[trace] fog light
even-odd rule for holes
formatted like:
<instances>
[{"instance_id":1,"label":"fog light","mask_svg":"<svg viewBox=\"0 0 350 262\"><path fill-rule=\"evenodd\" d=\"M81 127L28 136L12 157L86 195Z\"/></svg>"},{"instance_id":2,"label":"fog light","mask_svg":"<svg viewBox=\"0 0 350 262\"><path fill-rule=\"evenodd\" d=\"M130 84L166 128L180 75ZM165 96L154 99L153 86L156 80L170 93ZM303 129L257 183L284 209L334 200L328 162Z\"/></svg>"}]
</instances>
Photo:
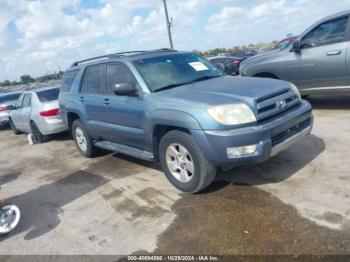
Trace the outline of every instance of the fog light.
<instances>
[{"instance_id":1,"label":"fog light","mask_svg":"<svg viewBox=\"0 0 350 262\"><path fill-rule=\"evenodd\" d=\"M254 154L257 148L257 144L254 145L252 145L237 147L233 147L227 148L227 157L230 158L238 157L243 156Z\"/></svg>"}]
</instances>

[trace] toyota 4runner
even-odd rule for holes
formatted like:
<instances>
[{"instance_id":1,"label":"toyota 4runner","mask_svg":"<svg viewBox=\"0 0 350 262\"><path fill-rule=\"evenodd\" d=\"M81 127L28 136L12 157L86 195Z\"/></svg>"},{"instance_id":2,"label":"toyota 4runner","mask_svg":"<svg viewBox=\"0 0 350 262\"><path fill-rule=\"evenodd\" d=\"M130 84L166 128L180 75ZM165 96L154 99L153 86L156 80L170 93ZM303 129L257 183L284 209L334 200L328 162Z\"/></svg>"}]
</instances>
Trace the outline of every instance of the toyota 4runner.
<instances>
[{"instance_id":1,"label":"toyota 4runner","mask_svg":"<svg viewBox=\"0 0 350 262\"><path fill-rule=\"evenodd\" d=\"M277 154L310 133L313 122L311 107L309 103L301 99L298 89L291 83L279 80L225 76L216 66L192 53L165 49L150 51L137 51L107 55L76 62L65 72L59 99L61 112L67 126L71 131L76 145L81 154L87 157L95 156L98 147L150 161L159 161L169 181L179 190L192 193L197 192L208 186L214 179L217 168L230 169L238 165L262 162Z\"/></svg>"}]
</instances>

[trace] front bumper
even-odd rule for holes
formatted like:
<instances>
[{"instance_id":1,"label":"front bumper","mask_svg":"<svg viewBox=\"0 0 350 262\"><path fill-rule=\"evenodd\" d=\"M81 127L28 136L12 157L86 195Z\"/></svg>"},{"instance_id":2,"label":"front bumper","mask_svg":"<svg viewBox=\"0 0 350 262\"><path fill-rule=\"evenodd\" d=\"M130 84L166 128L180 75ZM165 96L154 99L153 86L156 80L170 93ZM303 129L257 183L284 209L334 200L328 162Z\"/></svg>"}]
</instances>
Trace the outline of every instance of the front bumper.
<instances>
[{"instance_id":1,"label":"front bumper","mask_svg":"<svg viewBox=\"0 0 350 262\"><path fill-rule=\"evenodd\" d=\"M313 125L313 118L310 103L303 101L295 108L290 110L284 114L273 119L253 126L229 130L192 130L193 135L207 159L215 165L225 169L229 169L239 165L262 162L286 149L310 133ZM230 158L227 155L227 148L245 146L257 144L256 150L253 154Z\"/></svg>"}]
</instances>

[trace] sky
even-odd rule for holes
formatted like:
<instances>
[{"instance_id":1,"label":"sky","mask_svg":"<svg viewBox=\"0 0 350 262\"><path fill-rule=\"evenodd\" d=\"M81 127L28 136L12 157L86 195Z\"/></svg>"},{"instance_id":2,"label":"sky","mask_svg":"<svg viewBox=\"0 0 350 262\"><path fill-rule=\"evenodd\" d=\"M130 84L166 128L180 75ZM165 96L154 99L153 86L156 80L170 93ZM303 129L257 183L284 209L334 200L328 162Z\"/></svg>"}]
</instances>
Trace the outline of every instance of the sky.
<instances>
[{"instance_id":1,"label":"sky","mask_svg":"<svg viewBox=\"0 0 350 262\"><path fill-rule=\"evenodd\" d=\"M122 51L155 49L169 46L166 28L163 5L161 0L0 0L0 81L7 79L12 81L17 79L24 74L29 74L35 77L60 70L65 70L73 61L93 56ZM169 16L173 18L173 26L172 30L175 50L205 50L220 47L230 47L283 39L288 34L300 34L309 26L319 19L337 12L350 9L350 0L168 0Z\"/></svg>"}]
</instances>

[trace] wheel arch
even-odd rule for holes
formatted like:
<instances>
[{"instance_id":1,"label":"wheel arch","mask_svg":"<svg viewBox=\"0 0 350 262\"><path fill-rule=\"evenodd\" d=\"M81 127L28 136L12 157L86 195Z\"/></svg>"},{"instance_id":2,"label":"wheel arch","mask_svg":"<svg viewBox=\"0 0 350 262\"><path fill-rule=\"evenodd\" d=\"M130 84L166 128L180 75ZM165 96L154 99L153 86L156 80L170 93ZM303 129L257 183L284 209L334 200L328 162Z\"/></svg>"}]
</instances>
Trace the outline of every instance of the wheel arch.
<instances>
[{"instance_id":1,"label":"wheel arch","mask_svg":"<svg viewBox=\"0 0 350 262\"><path fill-rule=\"evenodd\" d=\"M252 76L255 77L266 78L279 79L279 78L276 74L268 72L259 72L261 73L257 73Z\"/></svg>"}]
</instances>

